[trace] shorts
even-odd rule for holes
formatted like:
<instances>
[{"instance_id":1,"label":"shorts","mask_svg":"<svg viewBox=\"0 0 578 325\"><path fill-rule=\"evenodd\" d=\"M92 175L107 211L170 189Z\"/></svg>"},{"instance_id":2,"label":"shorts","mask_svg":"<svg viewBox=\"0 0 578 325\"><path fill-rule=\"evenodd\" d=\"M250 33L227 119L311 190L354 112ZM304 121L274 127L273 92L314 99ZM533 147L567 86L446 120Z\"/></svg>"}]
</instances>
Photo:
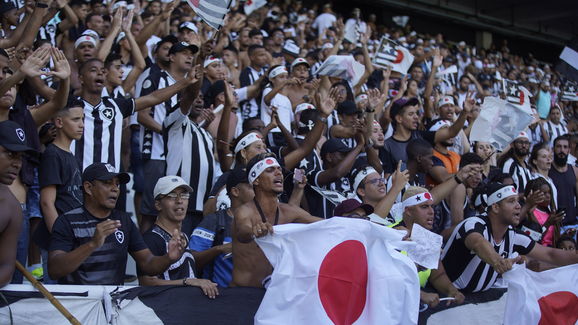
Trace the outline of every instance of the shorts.
<instances>
[{"instance_id":1,"label":"shorts","mask_svg":"<svg viewBox=\"0 0 578 325\"><path fill-rule=\"evenodd\" d=\"M151 159L144 162L143 169L143 174L147 176L144 179L144 183L141 207L141 214L151 216L156 216L158 212L155 207L155 202L153 195L153 191L156 184L159 178L165 176L166 166L166 162L163 160L155 160Z\"/></svg>"}]
</instances>

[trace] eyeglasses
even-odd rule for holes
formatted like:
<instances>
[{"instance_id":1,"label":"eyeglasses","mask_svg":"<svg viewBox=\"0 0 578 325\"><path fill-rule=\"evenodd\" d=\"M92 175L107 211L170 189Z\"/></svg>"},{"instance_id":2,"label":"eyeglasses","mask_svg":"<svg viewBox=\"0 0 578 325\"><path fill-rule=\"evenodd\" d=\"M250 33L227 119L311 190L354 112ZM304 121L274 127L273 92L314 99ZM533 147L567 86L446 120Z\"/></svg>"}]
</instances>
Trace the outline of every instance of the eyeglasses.
<instances>
[{"instance_id":1,"label":"eyeglasses","mask_svg":"<svg viewBox=\"0 0 578 325\"><path fill-rule=\"evenodd\" d=\"M170 193L166 195L164 196L174 201L178 199L187 200L190 198L190 194L187 192L176 194L178 193Z\"/></svg>"},{"instance_id":2,"label":"eyeglasses","mask_svg":"<svg viewBox=\"0 0 578 325\"><path fill-rule=\"evenodd\" d=\"M375 178L377 179L373 179L366 182L366 184L368 183L374 185L379 185L387 183L385 178Z\"/></svg>"}]
</instances>

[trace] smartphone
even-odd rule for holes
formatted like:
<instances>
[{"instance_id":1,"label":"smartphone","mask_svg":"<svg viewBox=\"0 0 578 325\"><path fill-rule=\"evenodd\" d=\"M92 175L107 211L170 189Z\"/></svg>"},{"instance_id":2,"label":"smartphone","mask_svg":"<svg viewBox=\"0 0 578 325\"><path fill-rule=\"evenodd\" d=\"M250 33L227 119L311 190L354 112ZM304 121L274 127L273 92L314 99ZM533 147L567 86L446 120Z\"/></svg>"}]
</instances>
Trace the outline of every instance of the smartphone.
<instances>
[{"instance_id":1,"label":"smartphone","mask_svg":"<svg viewBox=\"0 0 578 325\"><path fill-rule=\"evenodd\" d=\"M294 174L293 178L295 183L299 183L302 182L304 174L304 170L302 169L297 168L295 169L294 170Z\"/></svg>"}]
</instances>

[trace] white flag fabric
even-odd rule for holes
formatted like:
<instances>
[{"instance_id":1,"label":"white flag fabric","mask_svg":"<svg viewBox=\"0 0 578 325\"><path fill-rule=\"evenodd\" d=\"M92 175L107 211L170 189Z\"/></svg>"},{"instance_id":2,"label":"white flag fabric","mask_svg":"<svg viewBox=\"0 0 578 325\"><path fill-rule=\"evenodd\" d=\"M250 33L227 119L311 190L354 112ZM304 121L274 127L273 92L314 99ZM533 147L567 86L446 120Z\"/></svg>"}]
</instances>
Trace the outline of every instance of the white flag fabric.
<instances>
[{"instance_id":1,"label":"white flag fabric","mask_svg":"<svg viewBox=\"0 0 578 325\"><path fill-rule=\"evenodd\" d=\"M317 71L317 75L324 75L333 77L337 77L348 81L354 86L357 84L365 72L365 66L356 61L353 56L349 55L332 55L324 61Z\"/></svg>"},{"instance_id":2,"label":"white flag fabric","mask_svg":"<svg viewBox=\"0 0 578 325\"><path fill-rule=\"evenodd\" d=\"M230 8L231 0L187 0L187 2L198 16L202 19L205 23L213 28L218 30L223 24L224 19Z\"/></svg>"},{"instance_id":3,"label":"white flag fabric","mask_svg":"<svg viewBox=\"0 0 578 325\"><path fill-rule=\"evenodd\" d=\"M514 265L512 270L504 273L503 277L508 283L508 293L503 325L504 324L545 325L549 324L556 325L576 324L578 320L578 263L541 272L534 272L526 269L525 265Z\"/></svg>"},{"instance_id":4,"label":"white flag fabric","mask_svg":"<svg viewBox=\"0 0 578 325\"><path fill-rule=\"evenodd\" d=\"M509 144L523 131L529 126L533 119L531 111L519 105L514 105L506 101L496 97L485 97L481 109L480 114L474 122L470 136L470 141L480 141L489 142L500 150Z\"/></svg>"},{"instance_id":5,"label":"white flag fabric","mask_svg":"<svg viewBox=\"0 0 578 325\"><path fill-rule=\"evenodd\" d=\"M393 71L403 74L407 74L407 72L414 60L414 56L404 47L391 40L384 36L381 40L373 59L373 64L378 67L385 68L391 66Z\"/></svg>"},{"instance_id":6,"label":"white flag fabric","mask_svg":"<svg viewBox=\"0 0 578 325\"><path fill-rule=\"evenodd\" d=\"M567 81L564 87L562 93L561 99L565 101L578 101L578 86L576 83Z\"/></svg>"},{"instance_id":7,"label":"white flag fabric","mask_svg":"<svg viewBox=\"0 0 578 325\"><path fill-rule=\"evenodd\" d=\"M359 41L360 35L360 26L358 21L356 20L351 19L346 22L345 27L345 31L344 38L351 43L355 44Z\"/></svg>"},{"instance_id":8,"label":"white flag fabric","mask_svg":"<svg viewBox=\"0 0 578 325\"><path fill-rule=\"evenodd\" d=\"M274 227L274 234L255 239L274 268L269 285L261 304L255 316L255 325L302 324L418 324L419 284L416 265L408 258L393 248L406 249L416 244L408 241L402 241L405 232L377 225L365 220L336 217L311 224L287 224Z\"/></svg>"},{"instance_id":9,"label":"white flag fabric","mask_svg":"<svg viewBox=\"0 0 578 325\"><path fill-rule=\"evenodd\" d=\"M249 15L254 11L266 5L268 1L264 0L247 0L245 3L244 8L245 14L248 15Z\"/></svg>"}]
</instances>

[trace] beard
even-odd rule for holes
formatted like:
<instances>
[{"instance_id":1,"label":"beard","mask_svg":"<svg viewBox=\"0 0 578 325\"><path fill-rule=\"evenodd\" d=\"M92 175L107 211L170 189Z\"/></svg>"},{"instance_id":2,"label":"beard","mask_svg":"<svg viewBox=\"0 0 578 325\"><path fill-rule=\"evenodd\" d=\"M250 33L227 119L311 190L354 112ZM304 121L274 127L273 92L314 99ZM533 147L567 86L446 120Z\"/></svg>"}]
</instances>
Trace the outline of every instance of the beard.
<instances>
[{"instance_id":1,"label":"beard","mask_svg":"<svg viewBox=\"0 0 578 325\"><path fill-rule=\"evenodd\" d=\"M529 154L529 150L527 149L520 149L514 148L514 152L516 156L520 157L524 157L528 155Z\"/></svg>"},{"instance_id":2,"label":"beard","mask_svg":"<svg viewBox=\"0 0 578 325\"><path fill-rule=\"evenodd\" d=\"M566 166L568 158L568 155L564 153L559 153L554 156L554 164L557 166L561 167Z\"/></svg>"}]
</instances>

